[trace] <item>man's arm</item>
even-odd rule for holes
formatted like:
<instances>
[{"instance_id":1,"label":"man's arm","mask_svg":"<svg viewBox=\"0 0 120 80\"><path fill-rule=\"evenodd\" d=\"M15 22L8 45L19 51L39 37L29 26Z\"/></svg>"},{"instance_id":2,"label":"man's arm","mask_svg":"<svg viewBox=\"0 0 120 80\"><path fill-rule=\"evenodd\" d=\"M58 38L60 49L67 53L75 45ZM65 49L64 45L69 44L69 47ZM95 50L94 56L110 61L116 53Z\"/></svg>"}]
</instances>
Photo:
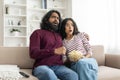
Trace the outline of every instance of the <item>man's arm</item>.
<instances>
[{"instance_id":1,"label":"man's arm","mask_svg":"<svg viewBox=\"0 0 120 80\"><path fill-rule=\"evenodd\" d=\"M37 30L33 32L30 37L30 49L29 47L30 53L30 57L34 59L39 59L43 58L47 56L53 55L54 51L54 47L53 49L43 49L40 47L41 43L40 44L41 41L40 36L38 31ZM42 33L41 32L41 34L42 34Z\"/></svg>"}]
</instances>

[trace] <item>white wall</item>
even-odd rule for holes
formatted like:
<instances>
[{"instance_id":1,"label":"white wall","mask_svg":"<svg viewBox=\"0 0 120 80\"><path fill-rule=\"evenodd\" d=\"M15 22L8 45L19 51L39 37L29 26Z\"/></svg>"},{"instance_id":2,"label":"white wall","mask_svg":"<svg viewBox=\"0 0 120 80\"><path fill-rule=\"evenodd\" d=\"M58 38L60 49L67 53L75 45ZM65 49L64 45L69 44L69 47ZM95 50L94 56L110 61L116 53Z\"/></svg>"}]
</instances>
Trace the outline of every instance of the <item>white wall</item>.
<instances>
[{"instance_id":1,"label":"white wall","mask_svg":"<svg viewBox=\"0 0 120 80\"><path fill-rule=\"evenodd\" d=\"M99 44L100 44L104 45L105 49L107 52L116 53L120 53L120 43L119 45L120 39L120 0L73 0L73 5L72 9L73 11L72 15L78 26L80 31L88 33L90 36L90 43L94 45Z\"/></svg>"},{"instance_id":2,"label":"white wall","mask_svg":"<svg viewBox=\"0 0 120 80\"><path fill-rule=\"evenodd\" d=\"M75 20L78 26L80 31L88 33L90 36L90 40L91 44L105 44L104 41L105 40L104 37L106 34L106 29L108 28L107 25L108 27L107 11L107 0L73 0L73 8L72 6L73 14L72 12L73 16L72 14L74 20Z\"/></svg>"}]
</instances>

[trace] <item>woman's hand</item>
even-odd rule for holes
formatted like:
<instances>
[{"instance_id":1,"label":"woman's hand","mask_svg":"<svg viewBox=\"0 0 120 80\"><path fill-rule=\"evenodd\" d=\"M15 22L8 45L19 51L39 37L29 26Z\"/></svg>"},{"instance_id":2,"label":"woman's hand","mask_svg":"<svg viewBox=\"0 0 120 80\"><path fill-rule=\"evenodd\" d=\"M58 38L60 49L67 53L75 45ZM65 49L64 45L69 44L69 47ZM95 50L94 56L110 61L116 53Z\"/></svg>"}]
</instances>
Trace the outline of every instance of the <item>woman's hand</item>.
<instances>
[{"instance_id":1,"label":"woman's hand","mask_svg":"<svg viewBox=\"0 0 120 80\"><path fill-rule=\"evenodd\" d=\"M89 53L85 55L84 54L84 58L90 58L91 56L91 54Z\"/></svg>"}]
</instances>

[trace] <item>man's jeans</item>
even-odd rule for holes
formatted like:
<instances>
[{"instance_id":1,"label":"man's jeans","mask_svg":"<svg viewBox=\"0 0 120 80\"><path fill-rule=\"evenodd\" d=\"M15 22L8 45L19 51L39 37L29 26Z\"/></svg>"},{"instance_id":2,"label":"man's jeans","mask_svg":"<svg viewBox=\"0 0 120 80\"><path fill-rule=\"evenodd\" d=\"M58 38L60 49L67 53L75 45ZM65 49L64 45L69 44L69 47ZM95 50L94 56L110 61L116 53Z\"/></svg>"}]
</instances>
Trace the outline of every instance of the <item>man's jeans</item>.
<instances>
[{"instance_id":1,"label":"man's jeans","mask_svg":"<svg viewBox=\"0 0 120 80\"><path fill-rule=\"evenodd\" d=\"M44 66L39 66L34 69L33 71L33 75L35 76L40 80L58 80L58 78L61 80L78 80L78 76L77 73L70 69L64 66L59 66L61 65L55 66L50 66L42 65Z\"/></svg>"}]
</instances>

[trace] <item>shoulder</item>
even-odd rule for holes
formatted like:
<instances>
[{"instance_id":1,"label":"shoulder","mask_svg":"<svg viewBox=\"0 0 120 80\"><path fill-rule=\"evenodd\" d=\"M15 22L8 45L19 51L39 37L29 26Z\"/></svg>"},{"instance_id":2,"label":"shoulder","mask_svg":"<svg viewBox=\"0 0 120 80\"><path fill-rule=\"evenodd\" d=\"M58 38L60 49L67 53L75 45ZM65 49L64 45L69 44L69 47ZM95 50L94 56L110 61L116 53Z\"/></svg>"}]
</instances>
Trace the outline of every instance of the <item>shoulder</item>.
<instances>
[{"instance_id":1,"label":"shoulder","mask_svg":"<svg viewBox=\"0 0 120 80\"><path fill-rule=\"evenodd\" d=\"M85 32L79 32L76 36L75 34L76 38L84 39L85 37Z\"/></svg>"},{"instance_id":2,"label":"shoulder","mask_svg":"<svg viewBox=\"0 0 120 80\"><path fill-rule=\"evenodd\" d=\"M37 29L33 31L31 35L31 37L35 36L39 36L45 34L46 32L46 31L41 29Z\"/></svg>"},{"instance_id":3,"label":"shoulder","mask_svg":"<svg viewBox=\"0 0 120 80\"><path fill-rule=\"evenodd\" d=\"M37 29L32 32L34 33L39 33L44 32L46 31L41 29Z\"/></svg>"},{"instance_id":4,"label":"shoulder","mask_svg":"<svg viewBox=\"0 0 120 80\"><path fill-rule=\"evenodd\" d=\"M77 37L81 37L85 35L81 32L77 33L79 34L76 34Z\"/></svg>"},{"instance_id":5,"label":"shoulder","mask_svg":"<svg viewBox=\"0 0 120 80\"><path fill-rule=\"evenodd\" d=\"M76 35L78 36L85 37L86 33L85 32L81 32Z\"/></svg>"},{"instance_id":6,"label":"shoulder","mask_svg":"<svg viewBox=\"0 0 120 80\"><path fill-rule=\"evenodd\" d=\"M85 32L79 32L78 35L82 35L81 36L85 35Z\"/></svg>"},{"instance_id":7,"label":"shoulder","mask_svg":"<svg viewBox=\"0 0 120 80\"><path fill-rule=\"evenodd\" d=\"M37 29L35 30L34 30L32 34L45 34L49 31L41 29Z\"/></svg>"}]
</instances>

